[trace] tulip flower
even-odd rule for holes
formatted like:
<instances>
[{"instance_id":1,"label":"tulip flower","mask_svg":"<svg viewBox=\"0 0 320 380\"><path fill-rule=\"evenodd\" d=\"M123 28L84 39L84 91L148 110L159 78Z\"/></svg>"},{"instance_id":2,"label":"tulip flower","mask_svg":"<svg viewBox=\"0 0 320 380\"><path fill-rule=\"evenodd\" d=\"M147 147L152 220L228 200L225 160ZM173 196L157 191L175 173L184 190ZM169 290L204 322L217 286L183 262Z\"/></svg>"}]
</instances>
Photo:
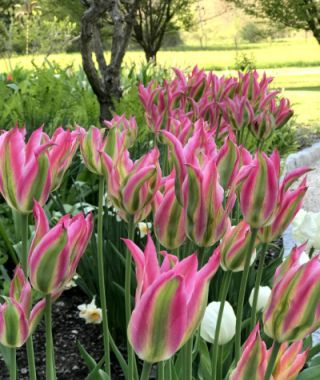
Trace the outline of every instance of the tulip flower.
<instances>
[{"instance_id":1,"label":"tulip flower","mask_svg":"<svg viewBox=\"0 0 320 380\"><path fill-rule=\"evenodd\" d=\"M262 311L266 307L271 291L270 287L266 286L260 286L258 291L258 295L257 302L256 311ZM249 303L252 308L254 293L254 289L252 289L252 290L249 297Z\"/></svg>"},{"instance_id":2,"label":"tulip flower","mask_svg":"<svg viewBox=\"0 0 320 380\"><path fill-rule=\"evenodd\" d=\"M290 104L289 100L285 98L281 98L279 103L277 106L276 100L272 99L270 103L270 111L273 115L275 120L275 128L278 129L285 125L288 121L293 115L293 111L294 110L290 109Z\"/></svg>"},{"instance_id":3,"label":"tulip flower","mask_svg":"<svg viewBox=\"0 0 320 380\"><path fill-rule=\"evenodd\" d=\"M217 167L219 174L219 181L221 185L225 190L231 187L238 173L240 167L241 155L241 151L239 147L228 137L225 140L218 153L217 160Z\"/></svg>"},{"instance_id":4,"label":"tulip flower","mask_svg":"<svg viewBox=\"0 0 320 380\"><path fill-rule=\"evenodd\" d=\"M72 218L68 215L62 217L56 225L50 229L48 221L44 211L39 204L35 201L34 214L36 222L36 228L35 235L31 244L29 255L30 281L33 287L44 294L50 294L62 291L64 287L73 277L80 259L84 252L91 236L93 225L91 213L85 218L83 214L79 214Z\"/></svg>"},{"instance_id":5,"label":"tulip flower","mask_svg":"<svg viewBox=\"0 0 320 380\"><path fill-rule=\"evenodd\" d=\"M272 133L275 128L275 121L273 116L269 111L265 110L262 111L262 112L257 115L256 116L253 121L249 126L249 129L253 136L259 141L264 141L270 137Z\"/></svg>"},{"instance_id":6,"label":"tulip flower","mask_svg":"<svg viewBox=\"0 0 320 380\"><path fill-rule=\"evenodd\" d=\"M291 254L277 270L274 279L274 285L267 305L263 313L264 329L266 334L277 342L289 342L302 339L317 329L320 325L320 302L319 298L320 284L320 267L319 256L315 257L306 263L301 265L299 259L306 245L303 245L292 250Z\"/></svg>"},{"instance_id":7,"label":"tulip flower","mask_svg":"<svg viewBox=\"0 0 320 380\"><path fill-rule=\"evenodd\" d=\"M73 157L78 147L79 143L79 131L74 131L72 132L68 130L66 131L61 128L57 128L54 133L51 140L53 144L49 152L49 157L52 180L50 191L53 191L60 187L62 181L64 176L70 165Z\"/></svg>"},{"instance_id":8,"label":"tulip flower","mask_svg":"<svg viewBox=\"0 0 320 380\"><path fill-rule=\"evenodd\" d=\"M151 204L160 185L161 173L158 161L159 156L159 152L156 148L143 156L138 160L134 162L130 159L128 150L124 150L119 154L118 158L113 160L111 156L104 152L100 151L103 162L103 167L107 180L108 196L121 218L128 222L130 218L133 218L135 224L145 219L151 211Z\"/></svg>"},{"instance_id":9,"label":"tulip flower","mask_svg":"<svg viewBox=\"0 0 320 380\"><path fill-rule=\"evenodd\" d=\"M26 342L28 338L34 331L42 316L45 305L45 301L41 299L32 309L32 298L31 287L28 281L27 281L21 268L17 266L13 280L11 281L10 288L9 297L1 297L4 299L4 303L0 305L0 343L7 347L14 348L21 347Z\"/></svg>"},{"instance_id":10,"label":"tulip flower","mask_svg":"<svg viewBox=\"0 0 320 380\"><path fill-rule=\"evenodd\" d=\"M253 228L259 228L271 224L274 218L278 199L280 170L280 157L277 151L274 151L272 155L269 158L264 152L257 152L255 157L251 164L243 166L240 170L238 177L238 181L241 185L240 194L240 207L245 221Z\"/></svg>"},{"instance_id":11,"label":"tulip flower","mask_svg":"<svg viewBox=\"0 0 320 380\"><path fill-rule=\"evenodd\" d=\"M318 212L306 211L301 209L297 214L292 223L292 235L295 241L300 244L307 241L307 250L310 250L312 248L318 250L320 249L320 237L319 233L320 223L320 213Z\"/></svg>"},{"instance_id":12,"label":"tulip flower","mask_svg":"<svg viewBox=\"0 0 320 380\"><path fill-rule=\"evenodd\" d=\"M283 343L280 348L272 374L274 380L295 380L303 367L307 359L309 350L308 350L302 352L303 344L303 339L292 343L289 347L287 343Z\"/></svg>"},{"instance_id":13,"label":"tulip flower","mask_svg":"<svg viewBox=\"0 0 320 380\"><path fill-rule=\"evenodd\" d=\"M166 179L164 194L162 194L159 190L155 198L154 225L156 236L161 244L168 249L174 249L180 247L186 239L185 228L185 211L178 201L176 197L174 185L174 177L172 175Z\"/></svg>"},{"instance_id":14,"label":"tulip flower","mask_svg":"<svg viewBox=\"0 0 320 380\"><path fill-rule=\"evenodd\" d=\"M225 120L229 122L235 131L241 131L249 126L253 122L254 116L254 112L252 107L247 97L243 96L236 95L233 99L227 98L223 103L222 101L221 106Z\"/></svg>"},{"instance_id":15,"label":"tulip flower","mask_svg":"<svg viewBox=\"0 0 320 380\"><path fill-rule=\"evenodd\" d=\"M98 175L103 176L104 173L103 168L103 163L101 157L101 152L103 151L108 153L112 158L116 158L125 147L124 141L126 135L124 132L123 134L119 133L116 127L110 129L107 135L105 134L105 130L91 126L88 131L87 131L80 127L78 129L81 137L80 142L80 146L81 154L83 158L85 164L89 171L93 173Z\"/></svg>"},{"instance_id":16,"label":"tulip flower","mask_svg":"<svg viewBox=\"0 0 320 380\"><path fill-rule=\"evenodd\" d=\"M136 122L136 118L132 117L128 120L124 115L118 116L120 115L115 115L113 119L110 121L105 121L104 123L109 129L116 128L116 130L121 133L120 134L124 136L124 140L123 140L126 147L129 148L133 146L136 140L138 134L138 130Z\"/></svg>"},{"instance_id":17,"label":"tulip flower","mask_svg":"<svg viewBox=\"0 0 320 380\"><path fill-rule=\"evenodd\" d=\"M242 355L234 371L231 373L230 380L245 380L253 378L252 376L254 373L254 380L264 380L267 370L267 366L271 358L272 346L268 351L265 344L260 337L259 324L257 324L245 343L243 347ZM271 373L272 373L272 380L295 380L304 365L308 355L308 350L301 352L303 345L303 341L300 340L288 346L288 343L284 343L279 346L279 351L275 359Z\"/></svg>"},{"instance_id":18,"label":"tulip flower","mask_svg":"<svg viewBox=\"0 0 320 380\"><path fill-rule=\"evenodd\" d=\"M250 227L245 221L241 221L238 225L230 228L228 230L225 234L218 249L220 250L221 258L221 267L225 270L229 270L235 272L239 271L243 271L246 258L248 253L249 245L251 237L251 232ZM253 264L256 256L255 249L251 254L250 264Z\"/></svg>"},{"instance_id":19,"label":"tulip flower","mask_svg":"<svg viewBox=\"0 0 320 380\"><path fill-rule=\"evenodd\" d=\"M261 338L259 328L259 323L253 330L244 344L241 357L236 367L232 373L231 372L230 380L246 380L251 379L253 375L255 380L264 380L268 359L268 354L266 345Z\"/></svg>"},{"instance_id":20,"label":"tulip flower","mask_svg":"<svg viewBox=\"0 0 320 380\"><path fill-rule=\"evenodd\" d=\"M305 177L296 189L292 190L288 188L295 178L296 179L310 170L307 168L300 168L293 171L287 175L281 184L278 196L278 203L272 223L269 225L260 229L258 235L261 242L266 243L270 243L276 239L285 231L296 215L301 207L307 190L306 181ZM306 235L301 242L302 242L308 239ZM308 232L313 229L307 228Z\"/></svg>"},{"instance_id":21,"label":"tulip flower","mask_svg":"<svg viewBox=\"0 0 320 380\"><path fill-rule=\"evenodd\" d=\"M52 143L48 141L48 137L42 132L42 128L35 130L31 135L28 142L25 143L26 129L16 127L8 131L3 132L0 138L0 191L3 196L10 207L23 214L32 213L33 201L36 200L43 206L47 200L51 186L51 180L48 150Z\"/></svg>"},{"instance_id":22,"label":"tulip flower","mask_svg":"<svg viewBox=\"0 0 320 380\"><path fill-rule=\"evenodd\" d=\"M206 341L210 343L214 342L217 320L221 302L212 302L207 306L202 322L201 321L200 333L201 337ZM231 341L235 334L236 322L236 317L233 309L229 302L225 301L222 317L222 322L220 327L218 343L219 345L223 345Z\"/></svg>"},{"instance_id":23,"label":"tulip flower","mask_svg":"<svg viewBox=\"0 0 320 380\"><path fill-rule=\"evenodd\" d=\"M132 346L139 357L147 362L152 363L168 359L188 340L199 325L203 316L207 301L209 282L218 268L220 259L218 252L213 254L206 265L198 271L198 261L195 253L179 262L177 257L163 252L164 258L161 267L158 262L156 250L153 242L148 234L148 240L144 252L130 240L124 240L134 259L136 267L137 286L135 300L135 307L132 313L128 328L128 337Z\"/></svg>"}]
</instances>

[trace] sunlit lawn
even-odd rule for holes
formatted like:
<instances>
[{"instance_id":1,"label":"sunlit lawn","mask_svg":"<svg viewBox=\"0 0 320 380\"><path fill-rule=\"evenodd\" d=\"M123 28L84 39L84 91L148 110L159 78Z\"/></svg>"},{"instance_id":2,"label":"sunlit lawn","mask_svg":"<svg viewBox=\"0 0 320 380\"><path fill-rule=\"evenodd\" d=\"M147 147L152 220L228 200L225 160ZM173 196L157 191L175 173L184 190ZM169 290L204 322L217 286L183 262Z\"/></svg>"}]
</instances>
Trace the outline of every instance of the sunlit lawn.
<instances>
[{"instance_id":1,"label":"sunlit lawn","mask_svg":"<svg viewBox=\"0 0 320 380\"><path fill-rule=\"evenodd\" d=\"M265 69L271 75L275 77L273 87L284 90L284 95L290 99L295 110L296 120L300 123L313 127L320 126L320 48L314 40L290 40L274 43L245 44L240 46L239 54L244 53L249 56L253 54L258 68ZM201 50L197 49L173 51L160 51L158 55L158 64L169 67L176 66L182 68L190 68L196 65L207 70L216 70L228 74L233 74L236 52L231 45L217 45L208 50ZM10 72L16 65L30 70L34 64L39 65L43 63L44 56L21 56L8 59L0 59L0 71ZM77 69L81 64L81 58L79 54L58 54L49 56L50 62L54 61L63 66L73 65ZM130 51L125 55L125 64L144 62L144 52Z\"/></svg>"}]
</instances>

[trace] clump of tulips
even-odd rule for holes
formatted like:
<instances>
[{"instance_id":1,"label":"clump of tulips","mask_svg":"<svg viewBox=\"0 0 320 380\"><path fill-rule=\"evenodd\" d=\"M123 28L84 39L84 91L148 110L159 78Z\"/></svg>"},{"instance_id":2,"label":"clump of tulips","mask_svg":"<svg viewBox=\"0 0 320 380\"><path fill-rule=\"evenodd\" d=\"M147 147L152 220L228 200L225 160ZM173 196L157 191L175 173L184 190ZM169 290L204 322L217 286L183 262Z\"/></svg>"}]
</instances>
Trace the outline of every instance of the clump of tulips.
<instances>
[{"instance_id":1,"label":"clump of tulips","mask_svg":"<svg viewBox=\"0 0 320 380\"><path fill-rule=\"evenodd\" d=\"M25 141L26 131L17 127L0 135L0 192L7 203L19 216L22 243L21 264L15 271L8 296L4 296L0 309L0 342L11 349L10 379L16 379L15 350L26 342L27 346L30 380L37 379L31 335L44 314L46 329L46 380L56 380L51 315L52 304L61 294L74 275L91 237L96 238L98 271L104 354L94 373L110 380L113 375L110 360L110 349L114 351L127 380L149 379L153 367L159 380L183 379L246 380L295 379L306 363L311 347L305 339L320 326L320 262L317 254L310 260L301 260L307 243L295 248L282 263L278 256L272 282L262 284L267 248L284 232L300 209L307 189L306 180L307 168L300 168L281 176L280 157L277 151L268 154L262 150L275 129L283 128L293 113L288 100L278 98L278 92L268 90L271 79L254 71L235 78L220 77L195 68L188 76L175 68L175 78L162 86L152 81L147 87L139 86L139 93L155 146L134 160L131 150L139 133L135 119L117 116L105 123L105 128L91 127L87 129L78 126L72 131L58 128L51 138L39 128ZM125 267L123 290L127 337L127 354L125 359L114 343L107 312L118 304L107 305L105 287L113 279L105 278L103 249L104 239L104 205L110 202L129 232L122 242ZM58 191L79 145L83 164L99 181L96 234L93 234L93 214L64 215L53 227L44 210L50 193ZM143 222L150 224L152 219L154 236L148 230L145 247L134 235L135 228ZM29 216L32 212L35 220L35 232L29 245ZM256 140L255 149L248 151L248 136ZM133 297L133 267L136 275L135 297ZM33 307L36 292L42 298ZM255 286L249 288L249 277Z\"/></svg>"}]
</instances>

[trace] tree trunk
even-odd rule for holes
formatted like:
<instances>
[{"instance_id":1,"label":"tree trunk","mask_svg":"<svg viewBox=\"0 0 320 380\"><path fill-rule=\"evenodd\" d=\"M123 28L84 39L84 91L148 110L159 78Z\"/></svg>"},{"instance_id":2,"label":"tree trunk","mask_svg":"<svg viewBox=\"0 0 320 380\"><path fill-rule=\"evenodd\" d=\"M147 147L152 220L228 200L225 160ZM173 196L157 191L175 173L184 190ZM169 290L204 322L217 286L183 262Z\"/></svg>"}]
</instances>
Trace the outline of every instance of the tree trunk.
<instances>
[{"instance_id":1,"label":"tree trunk","mask_svg":"<svg viewBox=\"0 0 320 380\"><path fill-rule=\"evenodd\" d=\"M121 67L122 61L128 45L134 21L134 17L138 0L132 0L131 4L126 3L127 7L119 7L119 1L105 0L91 0L87 9L83 15L81 25L81 40L80 48L82 57L83 67L93 91L97 97L100 107L100 122L111 119L114 106L113 99L119 99L122 95L120 83ZM107 65L104 55L99 23L106 15L108 13L113 22L112 46L110 63ZM95 55L97 63L97 68L93 59L93 54Z\"/></svg>"},{"instance_id":2,"label":"tree trunk","mask_svg":"<svg viewBox=\"0 0 320 380\"><path fill-rule=\"evenodd\" d=\"M156 65L157 61L157 57L156 59L157 53L158 52L154 52L147 50L145 50L145 55L147 63L151 62L152 60Z\"/></svg>"}]
</instances>

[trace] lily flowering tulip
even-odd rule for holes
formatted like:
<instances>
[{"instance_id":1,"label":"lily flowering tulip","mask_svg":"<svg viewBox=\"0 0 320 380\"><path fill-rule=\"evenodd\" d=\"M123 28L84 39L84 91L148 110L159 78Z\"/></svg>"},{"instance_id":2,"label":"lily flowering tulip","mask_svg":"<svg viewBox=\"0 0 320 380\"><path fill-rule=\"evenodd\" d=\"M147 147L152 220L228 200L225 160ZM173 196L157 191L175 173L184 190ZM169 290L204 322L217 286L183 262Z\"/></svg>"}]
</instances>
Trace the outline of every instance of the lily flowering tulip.
<instances>
[{"instance_id":1,"label":"lily flowering tulip","mask_svg":"<svg viewBox=\"0 0 320 380\"><path fill-rule=\"evenodd\" d=\"M267 351L266 345L261 338L259 330L259 324L257 324L245 343L243 347L242 355L234 371L231 373L230 380L245 380L249 379L260 380L264 379L268 363L271 355L272 347ZM308 354L308 350L302 352L303 342L304 341L300 340L290 345L286 343L281 344L272 373L272 380L295 380L306 361Z\"/></svg>"},{"instance_id":2,"label":"lily flowering tulip","mask_svg":"<svg viewBox=\"0 0 320 380\"><path fill-rule=\"evenodd\" d=\"M186 239L185 228L185 211L178 201L176 197L174 185L174 176L171 175L166 179L165 184L164 195L159 190L155 198L154 225L156 235L160 243L167 249L174 249L180 247Z\"/></svg>"},{"instance_id":3,"label":"lily flowering tulip","mask_svg":"<svg viewBox=\"0 0 320 380\"><path fill-rule=\"evenodd\" d=\"M195 253L179 262L177 257L164 252L164 259L161 267L158 262L156 249L152 240L148 234L147 244L144 252L130 240L124 240L134 259L136 267L137 286L135 300L135 306L128 327L128 338L139 358L151 363L162 361L168 359L189 339L201 322L207 302L209 282L219 267L220 258L218 253L213 254L206 265L198 271L198 261Z\"/></svg>"},{"instance_id":4,"label":"lily flowering tulip","mask_svg":"<svg viewBox=\"0 0 320 380\"><path fill-rule=\"evenodd\" d=\"M217 167L219 174L219 181L221 185L225 190L231 187L238 173L240 167L241 155L241 151L239 147L228 137L225 140L218 153L217 160Z\"/></svg>"},{"instance_id":5,"label":"lily flowering tulip","mask_svg":"<svg viewBox=\"0 0 320 380\"><path fill-rule=\"evenodd\" d=\"M251 232L250 227L245 221L241 221L238 225L230 228L225 234L218 248L220 250L221 258L221 267L225 270L229 270L235 272L239 271L243 271L245 263L246 257L248 253L249 246L251 238ZM251 258L250 263L254 262L256 255L255 249L251 254ZM255 246L258 242L256 240Z\"/></svg>"},{"instance_id":6,"label":"lily flowering tulip","mask_svg":"<svg viewBox=\"0 0 320 380\"><path fill-rule=\"evenodd\" d=\"M81 137L80 142L80 148L82 157L84 161L85 165L89 171L95 174L102 176L104 174L103 165L100 153L103 151L108 153L114 159L125 147L124 141L125 139L125 133L117 133L119 132L116 127L111 128L106 135L105 130L91 126L88 131L80 127L78 129Z\"/></svg>"},{"instance_id":7,"label":"lily flowering tulip","mask_svg":"<svg viewBox=\"0 0 320 380\"><path fill-rule=\"evenodd\" d=\"M123 140L126 147L129 148L133 146L136 140L138 134L138 130L136 122L136 120L133 116L129 119L126 118L124 114L120 116L119 115L115 115L113 119L110 121L105 121L104 123L109 129L116 128L116 131L120 133L120 134L124 136L124 140Z\"/></svg>"},{"instance_id":8,"label":"lily flowering tulip","mask_svg":"<svg viewBox=\"0 0 320 380\"><path fill-rule=\"evenodd\" d=\"M30 249L28 261L29 261L30 279L33 288L45 294L53 294L63 290L65 284L69 282L73 277L80 259L84 253L92 233L93 225L91 213L86 217L81 213L72 218L68 215L62 217L56 225L50 229L48 221L44 211L40 205L35 202L34 213L36 224L36 231Z\"/></svg>"},{"instance_id":9,"label":"lily flowering tulip","mask_svg":"<svg viewBox=\"0 0 320 380\"><path fill-rule=\"evenodd\" d=\"M103 162L103 168L107 181L108 197L111 202L117 211L119 216L126 221L133 217L135 223L142 221L147 217L151 210L153 200L160 185L161 177L161 172L158 160L159 156L159 152L156 148L144 155L138 160L134 162L130 159L128 150L124 150L114 159L103 151L100 152Z\"/></svg>"},{"instance_id":10,"label":"lily flowering tulip","mask_svg":"<svg viewBox=\"0 0 320 380\"><path fill-rule=\"evenodd\" d=\"M60 187L62 181L64 176L70 165L73 157L79 145L79 132L77 131L64 130L63 128L57 128L52 136L51 142L53 144L49 152L50 167L52 179L50 191L53 191Z\"/></svg>"},{"instance_id":11,"label":"lily flowering tulip","mask_svg":"<svg viewBox=\"0 0 320 380\"><path fill-rule=\"evenodd\" d=\"M44 310L45 304L44 300L39 301L31 310L32 304L32 298L31 287L28 281L27 281L21 268L17 266L13 280L11 281L10 288L9 297L4 297L4 303L0 305L0 343L7 347L16 348L22 346L35 329L42 316Z\"/></svg>"},{"instance_id":12,"label":"lily flowering tulip","mask_svg":"<svg viewBox=\"0 0 320 380\"><path fill-rule=\"evenodd\" d=\"M305 264L300 265L300 258L306 245L303 245L292 250L291 254L277 270L274 279L274 285L267 305L263 314L264 330L267 335L280 343L294 341L302 339L320 327L320 302L319 298L320 286L320 267L319 256L316 256Z\"/></svg>"},{"instance_id":13,"label":"lily flowering tulip","mask_svg":"<svg viewBox=\"0 0 320 380\"><path fill-rule=\"evenodd\" d=\"M283 343L280 348L276 361L272 375L274 380L295 380L303 367L307 359L309 350L302 351L303 347L303 340L300 340L293 343L289 346L287 343Z\"/></svg>"},{"instance_id":14,"label":"lily flowering tulip","mask_svg":"<svg viewBox=\"0 0 320 380\"><path fill-rule=\"evenodd\" d=\"M265 373L267 368L268 360L268 353L266 345L261 338L259 328L259 323L253 330L244 344L241 357L236 367L232 373L231 372L230 380L246 380L251 379L253 375L255 380L264 380Z\"/></svg>"},{"instance_id":15,"label":"lily flowering tulip","mask_svg":"<svg viewBox=\"0 0 320 380\"><path fill-rule=\"evenodd\" d=\"M302 167L287 174L280 186L276 211L272 223L269 225L261 228L258 233L258 236L261 242L266 243L270 243L280 236L287 228L294 218L300 209L302 205L304 197L307 191L306 178L303 179L296 189L292 190L289 188L291 184L301 176L308 172L310 168Z\"/></svg>"},{"instance_id":16,"label":"lily flowering tulip","mask_svg":"<svg viewBox=\"0 0 320 380\"><path fill-rule=\"evenodd\" d=\"M3 132L0 138L0 191L9 206L20 213L25 214L32 212L34 198L43 206L48 198L51 187L51 179L48 149L52 144L48 139L47 135L43 134L42 128L35 130L31 135L27 143L25 143L26 129L16 127L8 131Z\"/></svg>"},{"instance_id":17,"label":"lily flowering tulip","mask_svg":"<svg viewBox=\"0 0 320 380\"><path fill-rule=\"evenodd\" d=\"M269 158L264 152L257 152L255 157L251 164L243 166L240 170L237 182L241 184L240 193L240 206L244 219L252 228L259 228L271 224L274 218L277 206L279 189L280 167L280 157L277 151L274 151L272 155Z\"/></svg>"},{"instance_id":18,"label":"lily flowering tulip","mask_svg":"<svg viewBox=\"0 0 320 380\"><path fill-rule=\"evenodd\" d=\"M243 96L236 95L233 99L227 98L223 103L222 101L221 106L225 120L229 122L232 126L235 131L241 131L249 126L253 122L254 116L254 112L252 107L247 97Z\"/></svg>"}]
</instances>

